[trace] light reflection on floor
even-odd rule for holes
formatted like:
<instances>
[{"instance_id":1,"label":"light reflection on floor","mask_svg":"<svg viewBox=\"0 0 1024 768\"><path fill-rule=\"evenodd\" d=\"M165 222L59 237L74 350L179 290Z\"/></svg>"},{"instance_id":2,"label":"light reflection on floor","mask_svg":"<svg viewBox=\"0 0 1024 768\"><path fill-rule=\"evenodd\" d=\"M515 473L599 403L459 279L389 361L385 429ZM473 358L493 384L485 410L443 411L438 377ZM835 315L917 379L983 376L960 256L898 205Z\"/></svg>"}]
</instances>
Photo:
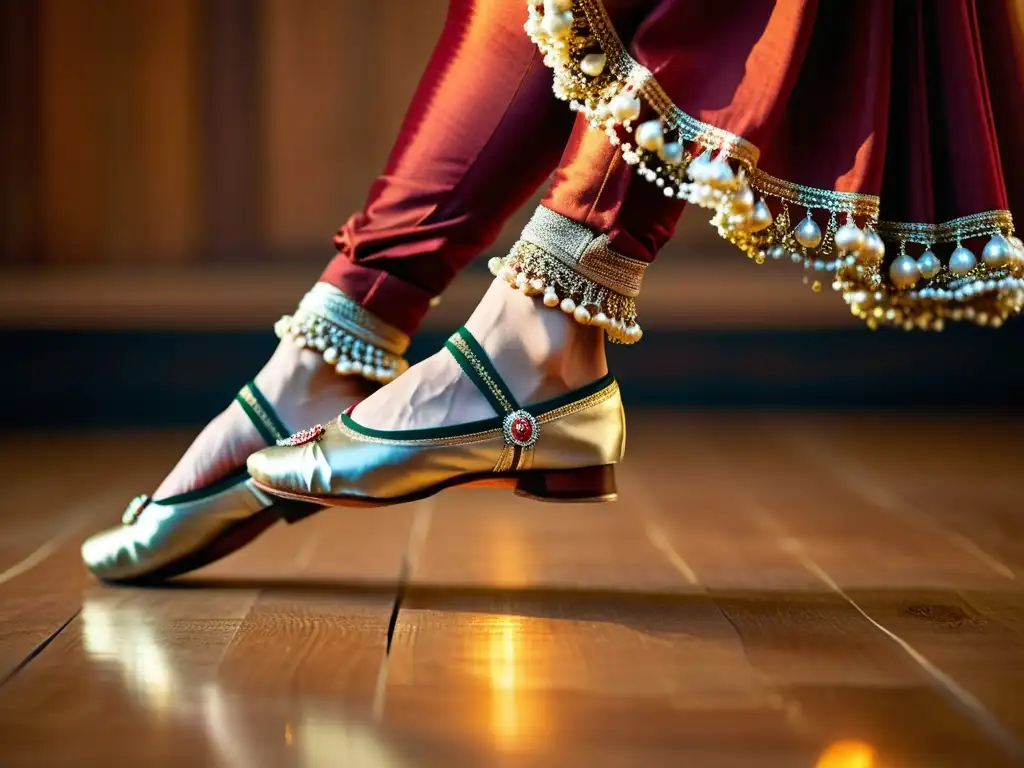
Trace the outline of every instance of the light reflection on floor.
<instances>
[{"instance_id":1,"label":"light reflection on floor","mask_svg":"<svg viewBox=\"0 0 1024 768\"><path fill-rule=\"evenodd\" d=\"M172 719L202 724L223 765L246 768L267 763L259 747L267 741L267 733L254 734L251 713L265 705L287 713L279 732L285 746L296 751L295 764L303 766L356 765L372 768L403 768L408 762L389 747L377 729L355 720L346 720L336 704L292 697L266 702L226 691L216 679L198 679L186 669L176 667L174 657L156 630L158 624L141 606L104 597L86 599L81 616L85 653L96 664L117 669L125 690L130 691L140 707L161 722Z\"/></svg>"}]
</instances>

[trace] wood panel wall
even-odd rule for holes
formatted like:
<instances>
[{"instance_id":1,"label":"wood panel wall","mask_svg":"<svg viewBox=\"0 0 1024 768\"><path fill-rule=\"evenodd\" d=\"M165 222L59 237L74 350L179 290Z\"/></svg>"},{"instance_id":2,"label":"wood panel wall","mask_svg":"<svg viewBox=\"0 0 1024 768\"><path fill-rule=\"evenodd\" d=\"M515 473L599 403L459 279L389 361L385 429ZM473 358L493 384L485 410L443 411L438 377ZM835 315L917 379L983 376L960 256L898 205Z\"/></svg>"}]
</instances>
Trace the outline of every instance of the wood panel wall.
<instances>
[{"instance_id":1,"label":"wood panel wall","mask_svg":"<svg viewBox=\"0 0 1024 768\"><path fill-rule=\"evenodd\" d=\"M406 107L445 19L447 0L28 0L0 3L0 104L2 108L0 264L28 266L267 264L289 259L326 259L331 254L330 237L341 222L361 205L368 183L382 167ZM512 221L497 247L507 247L529 211Z\"/></svg>"}]
</instances>

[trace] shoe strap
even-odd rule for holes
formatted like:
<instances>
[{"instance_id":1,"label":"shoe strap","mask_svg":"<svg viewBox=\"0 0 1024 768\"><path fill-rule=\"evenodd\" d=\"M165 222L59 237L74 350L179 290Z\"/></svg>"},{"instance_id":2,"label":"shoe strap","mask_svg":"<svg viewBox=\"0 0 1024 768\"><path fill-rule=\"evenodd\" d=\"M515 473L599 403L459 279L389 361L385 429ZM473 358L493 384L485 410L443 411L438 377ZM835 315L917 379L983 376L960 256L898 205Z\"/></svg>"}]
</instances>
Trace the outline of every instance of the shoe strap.
<instances>
[{"instance_id":1,"label":"shoe strap","mask_svg":"<svg viewBox=\"0 0 1024 768\"><path fill-rule=\"evenodd\" d=\"M291 433L283 423L276 413L273 407L254 382L251 381L244 386L235 397L255 427L268 444L273 445L279 440L287 439Z\"/></svg>"},{"instance_id":2,"label":"shoe strap","mask_svg":"<svg viewBox=\"0 0 1024 768\"><path fill-rule=\"evenodd\" d=\"M505 415L522 410L506 384L498 373L489 357L480 344L465 327L461 327L448 339L445 346L466 374L486 398L499 415Z\"/></svg>"}]
</instances>

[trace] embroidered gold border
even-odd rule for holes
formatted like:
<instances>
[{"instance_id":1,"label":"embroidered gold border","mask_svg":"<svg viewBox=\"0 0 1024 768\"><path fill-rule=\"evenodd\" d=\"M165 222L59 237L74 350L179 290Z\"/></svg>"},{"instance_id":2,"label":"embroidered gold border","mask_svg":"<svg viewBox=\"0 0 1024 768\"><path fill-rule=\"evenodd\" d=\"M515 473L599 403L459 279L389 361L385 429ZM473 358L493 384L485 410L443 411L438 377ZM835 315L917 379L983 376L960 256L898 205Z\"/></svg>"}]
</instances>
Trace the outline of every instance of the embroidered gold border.
<instances>
[{"instance_id":1,"label":"embroidered gold border","mask_svg":"<svg viewBox=\"0 0 1024 768\"><path fill-rule=\"evenodd\" d=\"M610 239L605 235L598 235L585 226L542 205L537 207L519 239L534 244L565 265L596 284L633 299L639 295L647 263L620 255L609 247Z\"/></svg>"},{"instance_id":2,"label":"embroidered gold border","mask_svg":"<svg viewBox=\"0 0 1024 768\"><path fill-rule=\"evenodd\" d=\"M318 282L304 295L295 316L305 313L320 317L346 333L394 355L401 356L408 348L410 339L408 335L388 324L352 300L339 289L329 283Z\"/></svg>"},{"instance_id":3,"label":"embroidered gold border","mask_svg":"<svg viewBox=\"0 0 1024 768\"><path fill-rule=\"evenodd\" d=\"M348 427L339 416L335 422L340 432L347 437L365 442L388 445L404 445L420 447L436 446L440 447L470 444L500 439L504 445L504 430L500 427L485 431L449 437L408 440L375 437L358 432ZM536 416L538 423L544 424L576 414L607 401L619 393L618 382L614 382L595 394Z\"/></svg>"},{"instance_id":4,"label":"embroidered gold border","mask_svg":"<svg viewBox=\"0 0 1024 768\"><path fill-rule=\"evenodd\" d=\"M501 405L506 413L513 411L513 407L501 389L492 378L486 367L481 362L471 347L457 332L447 340L459 350L481 378L486 382L488 390Z\"/></svg>"},{"instance_id":5,"label":"embroidered gold border","mask_svg":"<svg viewBox=\"0 0 1024 768\"><path fill-rule=\"evenodd\" d=\"M1007 210L994 210L969 215L938 224L933 224L910 222L879 222L876 228L880 236L887 239L929 245L940 243L954 243L971 237L989 235L1005 231L1011 235L1014 230L1012 214Z\"/></svg>"},{"instance_id":6,"label":"embroidered gold border","mask_svg":"<svg viewBox=\"0 0 1024 768\"><path fill-rule=\"evenodd\" d=\"M274 437L275 441L285 439L288 435L282 434L262 407L259 402L253 394L250 387L247 385L240 390L239 394L246 402L267 429Z\"/></svg>"},{"instance_id":7,"label":"embroidered gold border","mask_svg":"<svg viewBox=\"0 0 1024 768\"><path fill-rule=\"evenodd\" d=\"M638 63L627 53L602 3L598 0L575 0L586 16L589 25L607 58L612 72L624 82L636 85L641 95L647 100L669 128L677 130L683 138L716 150L724 149L727 156L747 168L750 184L763 193L806 207L832 209L877 219L879 200L877 196L804 186L778 178L756 168L761 154L757 146L740 136L694 118L677 107L649 70Z\"/></svg>"}]
</instances>

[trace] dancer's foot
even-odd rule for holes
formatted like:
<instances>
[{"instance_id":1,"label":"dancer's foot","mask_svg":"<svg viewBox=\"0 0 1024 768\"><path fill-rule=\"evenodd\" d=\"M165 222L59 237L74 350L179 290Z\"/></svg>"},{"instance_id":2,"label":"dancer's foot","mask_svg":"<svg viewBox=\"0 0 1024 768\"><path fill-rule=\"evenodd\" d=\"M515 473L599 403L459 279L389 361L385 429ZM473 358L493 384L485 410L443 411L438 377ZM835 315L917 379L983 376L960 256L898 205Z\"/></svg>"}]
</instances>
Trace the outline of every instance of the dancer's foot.
<instances>
[{"instance_id":1,"label":"dancer's foot","mask_svg":"<svg viewBox=\"0 0 1024 768\"><path fill-rule=\"evenodd\" d=\"M548 501L607 501L615 498L614 464L621 460L624 448L624 418L617 385L607 372L602 329L583 325L496 281L467 324L452 337L441 352L406 372L349 412L281 445L262 449L248 458L248 469L257 488L285 499L342 506L387 505L424 498L450 486L483 482L511 486L521 495Z\"/></svg>"},{"instance_id":2,"label":"dancer's foot","mask_svg":"<svg viewBox=\"0 0 1024 768\"><path fill-rule=\"evenodd\" d=\"M120 582L157 582L200 568L242 547L280 519L294 522L316 511L319 507L279 501L257 490L243 469L247 455L273 441L286 438L290 430L333 417L369 392L371 385L359 377L339 377L319 356L285 339L252 384L244 387L234 402L205 428L152 498L145 494L133 500L122 517L122 524L97 533L82 543L82 557L87 567L101 580Z\"/></svg>"},{"instance_id":3,"label":"dancer's foot","mask_svg":"<svg viewBox=\"0 0 1024 768\"><path fill-rule=\"evenodd\" d=\"M281 421L291 429L298 430L334 417L375 390L379 386L357 376L338 376L330 366L325 365L321 355L308 349L298 348L289 337L280 342L270 359L253 380L272 406ZM244 464L248 455L266 446L266 442L237 400L230 404L203 429L153 495L158 500L203 488Z\"/></svg>"},{"instance_id":4,"label":"dancer's foot","mask_svg":"<svg viewBox=\"0 0 1024 768\"><path fill-rule=\"evenodd\" d=\"M598 327L581 325L564 313L545 308L541 302L509 288L502 280L496 278L465 326L480 343L519 403L526 405L561 395L595 381L608 373L603 331ZM418 364L359 404L351 415L363 426L380 430L403 430L450 426L492 417L494 409L448 351L442 350Z\"/></svg>"}]
</instances>

